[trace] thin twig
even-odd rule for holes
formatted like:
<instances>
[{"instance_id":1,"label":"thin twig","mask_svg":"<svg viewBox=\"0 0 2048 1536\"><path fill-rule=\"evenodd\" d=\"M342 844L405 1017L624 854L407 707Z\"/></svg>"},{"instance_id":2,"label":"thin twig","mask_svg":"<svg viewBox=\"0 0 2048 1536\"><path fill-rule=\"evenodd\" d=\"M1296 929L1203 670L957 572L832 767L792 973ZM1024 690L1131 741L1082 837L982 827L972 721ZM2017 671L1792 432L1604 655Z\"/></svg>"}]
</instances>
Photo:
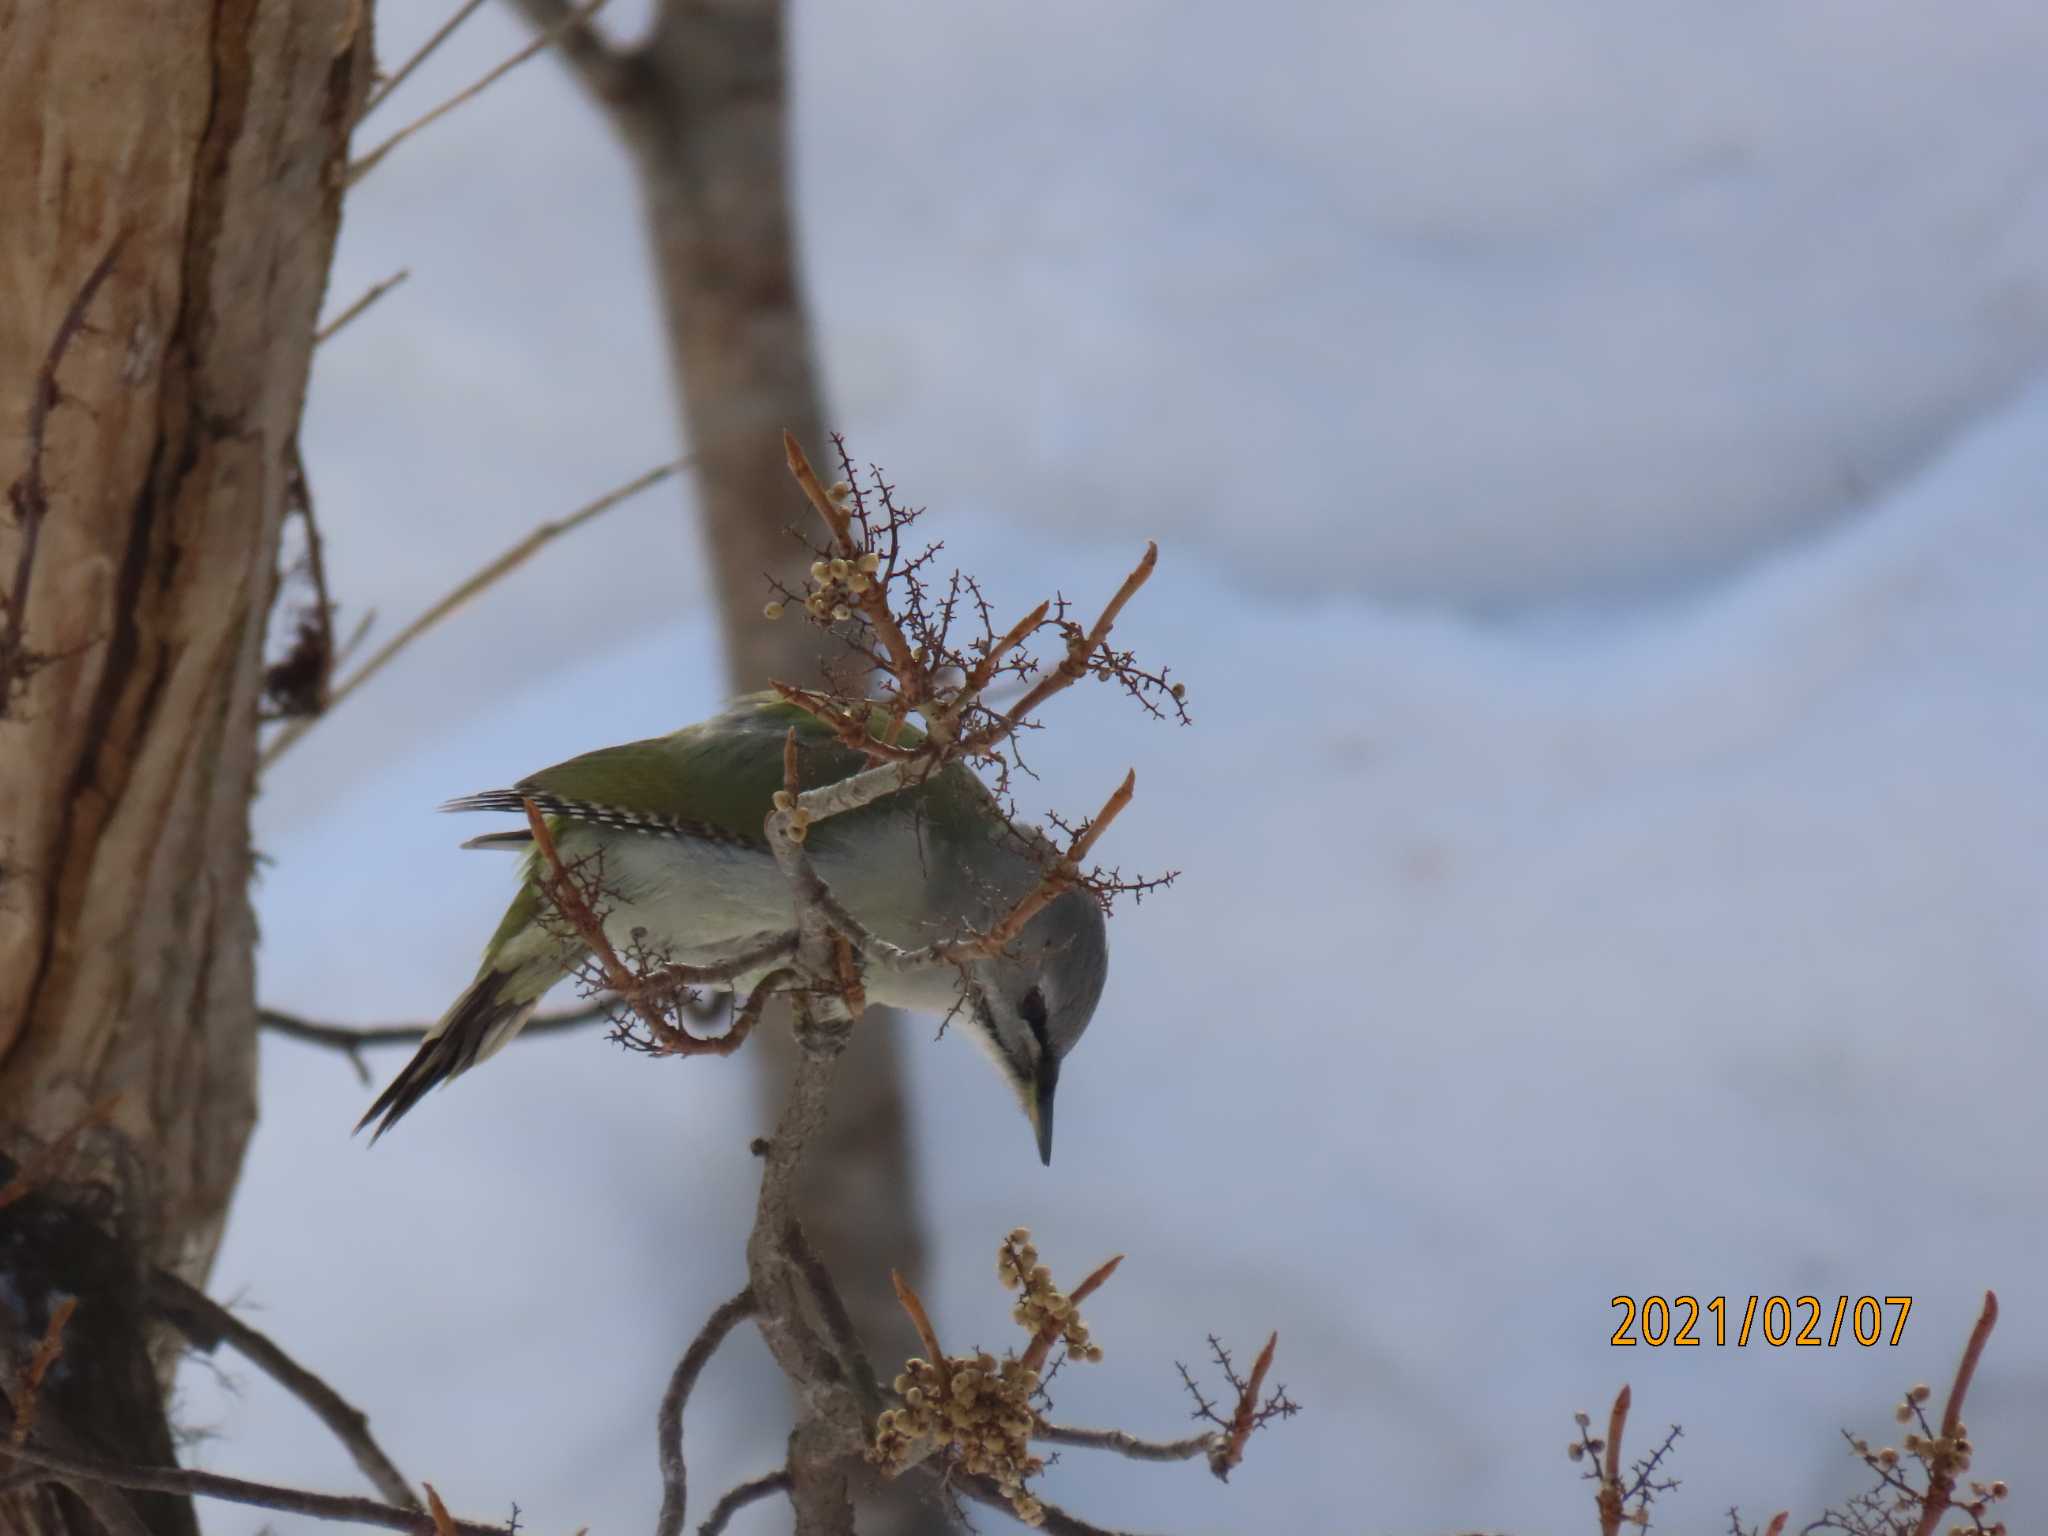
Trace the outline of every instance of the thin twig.
<instances>
[{"instance_id":1,"label":"thin twig","mask_svg":"<svg viewBox=\"0 0 2048 1536\"><path fill-rule=\"evenodd\" d=\"M346 1056L364 1084L371 1080L369 1070L360 1053L366 1049L392 1045L419 1045L427 1038L428 1026L422 1024L351 1026L311 1021L273 1009L258 1009L258 1025L284 1037L335 1050ZM613 999L606 993L582 1008L536 1016L521 1029L520 1038L584 1028L608 1020Z\"/></svg>"},{"instance_id":2,"label":"thin twig","mask_svg":"<svg viewBox=\"0 0 2048 1536\"><path fill-rule=\"evenodd\" d=\"M558 33L575 24L586 21L605 4L607 0L589 0L555 27L544 33L468 87L408 124L374 149L348 164L343 187L353 187L401 143L451 111L475 97L508 72L548 47Z\"/></svg>"},{"instance_id":3,"label":"thin twig","mask_svg":"<svg viewBox=\"0 0 2048 1536\"><path fill-rule=\"evenodd\" d=\"M365 311L378 300L409 279L410 268L402 268L390 276L374 284L355 301L315 333L314 342L316 346L325 343ZM469 0L472 7L482 0Z\"/></svg>"},{"instance_id":4,"label":"thin twig","mask_svg":"<svg viewBox=\"0 0 2048 1536\"><path fill-rule=\"evenodd\" d=\"M661 1401L657 1417L658 1454L664 1493L657 1523L657 1536L680 1536L686 1512L687 1476L683 1450L683 1413L688 1398L702 1370L734 1327L757 1311L756 1293L749 1285L724 1302L710 1315L679 1361Z\"/></svg>"},{"instance_id":5,"label":"thin twig","mask_svg":"<svg viewBox=\"0 0 2048 1536\"><path fill-rule=\"evenodd\" d=\"M1256 1360L1250 1376L1240 1391L1238 1405L1219 1443L1213 1445L1210 1458L1211 1469L1220 1480L1227 1480L1229 1472L1242 1462L1247 1441L1260 1422L1259 1410L1264 1381L1272 1365L1277 1345L1277 1330L1271 1334Z\"/></svg>"},{"instance_id":6,"label":"thin twig","mask_svg":"<svg viewBox=\"0 0 2048 1536\"><path fill-rule=\"evenodd\" d=\"M1122 610L1149 578L1157 564L1158 546L1149 540L1146 551L1086 633L1070 642L1066 658L1045 673L993 726L963 744L962 750L970 756L987 750L1016 731L1023 720L1053 695L1065 689L1085 675L1088 659L1103 645Z\"/></svg>"},{"instance_id":7,"label":"thin twig","mask_svg":"<svg viewBox=\"0 0 2048 1536\"><path fill-rule=\"evenodd\" d=\"M797 973L785 966L762 978L722 1035L702 1039L667 1021L655 1000L659 994L694 985L722 985L789 953L794 940L779 938L717 965L699 966L665 963L645 977L637 975L617 953L595 908L561 857L546 818L533 798L523 799L530 832L546 873L536 874L544 894L590 951L612 992L631 1006L649 1031L657 1054L727 1056L738 1050L750 1034L772 993Z\"/></svg>"},{"instance_id":8,"label":"thin twig","mask_svg":"<svg viewBox=\"0 0 2048 1536\"><path fill-rule=\"evenodd\" d=\"M1216 1438L1215 1433L1206 1432L1173 1441L1150 1441L1116 1429L1094 1429L1057 1425L1040 1420L1032 1430L1032 1438L1050 1443L1108 1451L1136 1460L1156 1462L1179 1462L1193 1459L1208 1452Z\"/></svg>"},{"instance_id":9,"label":"thin twig","mask_svg":"<svg viewBox=\"0 0 2048 1536\"><path fill-rule=\"evenodd\" d=\"M177 1328L195 1348L210 1354L224 1341L299 1400L343 1443L353 1460L386 1502L404 1508L420 1507L408 1481L373 1438L366 1415L344 1399L320 1377L297 1363L268 1337L239 1319L204 1293L170 1272L158 1269L148 1277L154 1308Z\"/></svg>"},{"instance_id":10,"label":"thin twig","mask_svg":"<svg viewBox=\"0 0 2048 1536\"><path fill-rule=\"evenodd\" d=\"M457 11L417 49L396 72L389 76L366 100L358 116L358 123L378 107L450 36L483 4L485 0L463 0Z\"/></svg>"},{"instance_id":11,"label":"thin twig","mask_svg":"<svg viewBox=\"0 0 2048 1536\"><path fill-rule=\"evenodd\" d=\"M597 102L610 111L622 131L634 127L629 110L641 104L652 78L646 62L646 48L628 49L612 45L595 25L572 15L566 0L512 0L534 26L550 34L557 54Z\"/></svg>"},{"instance_id":12,"label":"thin twig","mask_svg":"<svg viewBox=\"0 0 2048 1536\"><path fill-rule=\"evenodd\" d=\"M262 752L258 766L267 770L313 726L391 662L405 647L539 552L543 547L637 494L674 475L691 461L687 456L651 470L592 501L563 518L544 523L463 582L397 634L335 688L322 715L296 720L287 725Z\"/></svg>"},{"instance_id":13,"label":"thin twig","mask_svg":"<svg viewBox=\"0 0 2048 1536\"><path fill-rule=\"evenodd\" d=\"M35 1444L0 1450L0 1459L8 1458L64 1476L85 1479L122 1489L209 1498L325 1520L366 1524L422 1536L436 1536L435 1520L425 1511L400 1508L367 1498L332 1495L180 1468L129 1466L115 1462L56 1452ZM459 1520L452 1523L460 1536L507 1536L506 1526Z\"/></svg>"},{"instance_id":14,"label":"thin twig","mask_svg":"<svg viewBox=\"0 0 2048 1536\"><path fill-rule=\"evenodd\" d=\"M698 1536L720 1536L734 1514L748 1505L778 1493L788 1493L793 1482L787 1468L782 1468L736 1486L719 1499L706 1519L698 1528Z\"/></svg>"},{"instance_id":15,"label":"thin twig","mask_svg":"<svg viewBox=\"0 0 2048 1536\"><path fill-rule=\"evenodd\" d=\"M20 531L11 591L0 598L0 718L8 717L17 690L45 658L28 646L27 627L31 580L42 530L50 509L43 468L49 415L64 398L56 377L71 344L86 327L86 312L113 269L126 235L116 235L86 278L60 320L43 361L34 376L24 428L24 466L6 493Z\"/></svg>"}]
</instances>

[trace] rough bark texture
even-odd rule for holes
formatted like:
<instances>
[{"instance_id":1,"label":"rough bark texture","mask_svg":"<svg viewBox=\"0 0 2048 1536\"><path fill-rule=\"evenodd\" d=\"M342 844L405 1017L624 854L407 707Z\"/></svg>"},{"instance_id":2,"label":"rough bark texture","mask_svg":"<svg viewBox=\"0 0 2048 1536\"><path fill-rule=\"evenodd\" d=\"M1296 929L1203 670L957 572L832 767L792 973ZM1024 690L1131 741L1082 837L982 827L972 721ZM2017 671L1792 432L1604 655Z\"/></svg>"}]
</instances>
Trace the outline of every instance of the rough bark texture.
<instances>
[{"instance_id":1,"label":"rough bark texture","mask_svg":"<svg viewBox=\"0 0 2048 1536\"><path fill-rule=\"evenodd\" d=\"M201 1281L216 1247L256 1110L249 830L263 631L271 599L286 472L338 219L346 137L371 72L367 7L348 0L0 0L0 414L0 479L21 485L33 455L28 426L53 338L97 265L114 256L54 374L57 394L40 432L48 511L35 538L23 518L0 515L0 590L33 554L19 619L26 645L55 659L34 672L0 719L0 1123L18 1155L60 1134L111 1098L106 1124L79 1139L65 1175L101 1186L93 1230L110 1234L126 1255L117 1263L80 1236L78 1273L36 1280L80 1295L66 1355L110 1352L106 1381L128 1366L140 1331L108 1287L152 1262ZM116 1435L100 1452L160 1464L162 1411L148 1368L128 1378L151 1402L97 1403L91 1423L71 1423L63 1400L44 1395L37 1435ZM81 1504L50 1486L0 1501L0 1530L98 1529ZM56 1263L67 1249L27 1242L55 1187L0 1212L0 1246ZM7 1354L42 1323L46 1298L17 1287L0 1311ZM150 1530L190 1530L190 1506L169 1498L132 1505Z\"/></svg>"},{"instance_id":2,"label":"rough bark texture","mask_svg":"<svg viewBox=\"0 0 2048 1536\"><path fill-rule=\"evenodd\" d=\"M651 35L631 51L614 48L590 27L573 23L565 0L516 0L535 24L556 29L563 58L604 108L637 163L680 403L732 689L816 678L825 649L817 631L790 618L771 624L760 616L770 572L799 589L810 557L787 533L807 515L785 467L780 438L784 427L822 454L821 394L792 226L784 6L777 0L664 0ZM924 1262L903 1092L902 1052L917 1039L899 1020L873 1014L837 1074L830 1124L809 1159L801 1203L807 1230L846 1290L848 1307L880 1358L901 1358L915 1347L887 1279L891 1267L914 1276ZM753 1044L767 1113L778 1113L797 1060L791 1032L779 1026L759 1031Z\"/></svg>"}]
</instances>

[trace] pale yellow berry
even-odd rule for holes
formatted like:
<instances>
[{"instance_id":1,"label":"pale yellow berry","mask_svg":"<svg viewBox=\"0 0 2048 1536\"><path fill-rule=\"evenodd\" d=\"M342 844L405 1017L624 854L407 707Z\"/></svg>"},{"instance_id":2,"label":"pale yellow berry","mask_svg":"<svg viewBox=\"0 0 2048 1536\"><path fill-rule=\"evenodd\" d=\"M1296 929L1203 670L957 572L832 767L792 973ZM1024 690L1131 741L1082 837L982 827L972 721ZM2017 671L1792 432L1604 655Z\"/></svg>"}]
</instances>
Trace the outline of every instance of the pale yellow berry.
<instances>
[{"instance_id":1,"label":"pale yellow berry","mask_svg":"<svg viewBox=\"0 0 2048 1536\"><path fill-rule=\"evenodd\" d=\"M763 617L769 621L778 620L784 613L784 604L779 601L770 601L763 606Z\"/></svg>"},{"instance_id":2,"label":"pale yellow berry","mask_svg":"<svg viewBox=\"0 0 2048 1536\"><path fill-rule=\"evenodd\" d=\"M831 616L837 621L847 620L851 615L850 609L844 604L834 605Z\"/></svg>"}]
</instances>

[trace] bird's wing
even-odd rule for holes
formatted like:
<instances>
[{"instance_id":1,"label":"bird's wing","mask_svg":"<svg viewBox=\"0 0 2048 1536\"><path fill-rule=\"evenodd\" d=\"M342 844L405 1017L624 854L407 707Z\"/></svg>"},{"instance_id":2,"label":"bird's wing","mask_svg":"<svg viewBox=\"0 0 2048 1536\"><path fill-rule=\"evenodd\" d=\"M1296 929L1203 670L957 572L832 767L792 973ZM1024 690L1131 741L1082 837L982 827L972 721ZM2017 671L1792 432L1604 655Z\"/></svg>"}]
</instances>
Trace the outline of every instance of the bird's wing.
<instances>
[{"instance_id":1,"label":"bird's wing","mask_svg":"<svg viewBox=\"0 0 2048 1536\"><path fill-rule=\"evenodd\" d=\"M510 790L490 791L448 802L444 809L520 811L527 797L550 816L759 846L774 792L783 787L783 744L788 730L796 730L799 778L805 788L834 782L867 766L862 755L840 744L816 718L769 693L738 699L718 717L662 737L583 754L523 779ZM945 817L967 810L986 794L966 771L951 767L931 784L910 792L928 812ZM906 725L899 739L913 745L921 735Z\"/></svg>"}]
</instances>

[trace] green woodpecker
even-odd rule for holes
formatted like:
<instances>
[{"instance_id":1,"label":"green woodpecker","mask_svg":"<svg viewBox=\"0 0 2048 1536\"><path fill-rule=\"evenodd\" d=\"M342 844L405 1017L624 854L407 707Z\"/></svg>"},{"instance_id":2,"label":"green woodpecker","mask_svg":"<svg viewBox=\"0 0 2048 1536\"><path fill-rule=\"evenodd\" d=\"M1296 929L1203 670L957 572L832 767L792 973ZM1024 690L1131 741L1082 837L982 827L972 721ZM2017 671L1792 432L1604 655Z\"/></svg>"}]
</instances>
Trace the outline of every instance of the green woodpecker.
<instances>
[{"instance_id":1,"label":"green woodpecker","mask_svg":"<svg viewBox=\"0 0 2048 1536\"><path fill-rule=\"evenodd\" d=\"M522 812L528 797L544 815L565 867L596 872L605 931L614 948L690 965L718 965L794 928L792 891L767 844L762 827L784 779L784 736L795 728L802 787L821 788L868 765L812 717L766 693L740 698L717 716L669 735L583 754L503 789L459 798L444 809ZM1037 885L1052 847L1041 832L1009 822L991 794L968 769L956 764L871 805L811 824L805 845L819 872L848 911L881 938L909 949L989 927ZM874 966L865 979L869 999L899 1009L955 1016L1001 1071L1032 1124L1042 1159L1050 1162L1054 1098L1062 1060L1083 1035L1105 985L1107 950L1104 915L1089 892L1071 888L1050 901L999 955L904 975ZM376 1121L376 1140L433 1088L490 1056L518 1034L546 993L585 961L585 948L550 910L529 829L475 837L464 847L525 850L520 888L487 947L476 976L356 1127ZM743 994L762 972L732 983Z\"/></svg>"}]
</instances>

